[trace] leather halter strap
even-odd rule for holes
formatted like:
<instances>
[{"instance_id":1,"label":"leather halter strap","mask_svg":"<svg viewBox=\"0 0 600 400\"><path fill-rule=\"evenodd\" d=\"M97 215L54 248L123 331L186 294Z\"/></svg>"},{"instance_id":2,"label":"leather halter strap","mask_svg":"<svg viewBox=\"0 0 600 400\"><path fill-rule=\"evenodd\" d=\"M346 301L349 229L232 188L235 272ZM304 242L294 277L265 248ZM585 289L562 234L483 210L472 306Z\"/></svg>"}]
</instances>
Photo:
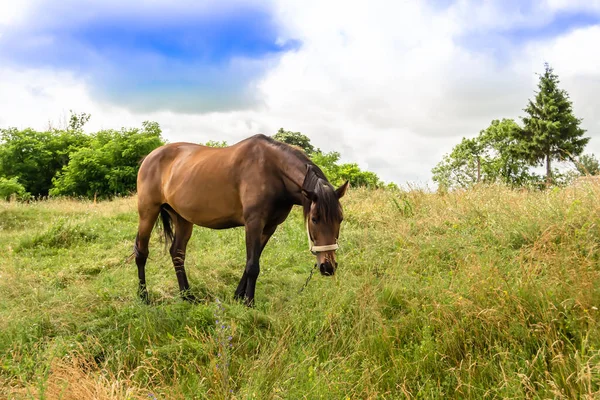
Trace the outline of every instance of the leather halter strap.
<instances>
[{"instance_id":1,"label":"leather halter strap","mask_svg":"<svg viewBox=\"0 0 600 400\"><path fill-rule=\"evenodd\" d=\"M315 246L313 241L310 235L309 229L308 218L306 220L306 229L309 249L311 253L315 255L320 252L330 251L334 251L338 249L339 247L337 243L337 238L335 244L326 245L320 246Z\"/></svg>"}]
</instances>

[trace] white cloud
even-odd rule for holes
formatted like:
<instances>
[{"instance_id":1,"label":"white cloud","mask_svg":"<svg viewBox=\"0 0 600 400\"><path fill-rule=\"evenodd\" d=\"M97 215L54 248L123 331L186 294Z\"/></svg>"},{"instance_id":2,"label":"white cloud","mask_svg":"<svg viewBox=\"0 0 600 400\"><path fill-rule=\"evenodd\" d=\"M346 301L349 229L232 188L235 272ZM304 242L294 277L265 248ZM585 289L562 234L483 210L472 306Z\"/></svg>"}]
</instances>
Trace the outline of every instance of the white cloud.
<instances>
[{"instance_id":1,"label":"white cloud","mask_svg":"<svg viewBox=\"0 0 600 400\"><path fill-rule=\"evenodd\" d=\"M534 60L539 59L543 57L548 60L551 64L559 73L561 78L569 78L577 76L600 76L600 52L594 51L600 42L600 25L577 29L556 39L545 43L539 43L529 46L528 50Z\"/></svg>"},{"instance_id":2,"label":"white cloud","mask_svg":"<svg viewBox=\"0 0 600 400\"><path fill-rule=\"evenodd\" d=\"M394 2L375 0L366 3L335 1L287 1L277 3L277 16L288 29L281 38L298 37L304 44L299 51L286 54L278 65L257 85L264 102L260 108L248 111L194 115L169 113L135 113L91 99L84 83L64 74L47 71L18 72L0 68L0 126L45 127L48 119L56 119L71 109L92 113L89 130L139 125L145 119L159 121L169 141L186 140L190 141L225 140L231 143L256 133L272 134L280 127L309 134L315 145L325 150L339 150L344 161L355 162L378 173L382 178L403 184L407 180L428 184L431 168L464 136L474 136L494 119L519 117L533 91L545 60L551 63L574 102L575 113L584 118L584 126L592 138L588 150L600 155L600 106L600 59L596 47L600 40L600 26L579 29L555 38L530 43L525 46L508 43L508 56L498 57L489 49L468 49L460 45L459 36L491 28L505 29L526 24L528 15L516 8L502 8L499 3L486 2L478 6L463 0L444 10L436 10L418 1ZM548 0L549 4L535 3L533 10L544 9L544 16L568 6L557 0Z\"/></svg>"},{"instance_id":3,"label":"white cloud","mask_svg":"<svg viewBox=\"0 0 600 400\"><path fill-rule=\"evenodd\" d=\"M600 11L600 0L546 0L546 3L549 8L554 11L574 11L572 10Z\"/></svg>"},{"instance_id":4,"label":"white cloud","mask_svg":"<svg viewBox=\"0 0 600 400\"><path fill-rule=\"evenodd\" d=\"M59 124L59 120L71 108L90 108L97 109L98 105L86 96L86 89L83 82L77 81L69 73L57 73L52 71L36 70L17 71L5 68L0 68L0 103L2 107L0 111L0 127L13 126L20 128L31 127L42 129L46 128L50 119Z\"/></svg>"},{"instance_id":5,"label":"white cloud","mask_svg":"<svg viewBox=\"0 0 600 400\"><path fill-rule=\"evenodd\" d=\"M12 24L17 22L23 17L25 13L31 5L31 1L27 0L18 1L6 1L0 2L0 26L5 25Z\"/></svg>"}]
</instances>

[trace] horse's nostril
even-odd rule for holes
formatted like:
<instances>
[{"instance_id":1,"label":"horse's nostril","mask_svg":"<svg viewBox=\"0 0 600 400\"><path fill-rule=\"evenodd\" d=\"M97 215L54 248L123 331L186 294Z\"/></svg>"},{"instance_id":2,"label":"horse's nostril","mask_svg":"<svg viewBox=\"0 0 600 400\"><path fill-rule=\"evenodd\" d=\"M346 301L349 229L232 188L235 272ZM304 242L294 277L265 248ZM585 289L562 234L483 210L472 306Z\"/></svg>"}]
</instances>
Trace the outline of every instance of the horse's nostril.
<instances>
[{"instance_id":1,"label":"horse's nostril","mask_svg":"<svg viewBox=\"0 0 600 400\"><path fill-rule=\"evenodd\" d=\"M333 267L330 263L322 263L318 266L320 267L320 271L322 275L330 276L334 274L335 273L335 269Z\"/></svg>"}]
</instances>

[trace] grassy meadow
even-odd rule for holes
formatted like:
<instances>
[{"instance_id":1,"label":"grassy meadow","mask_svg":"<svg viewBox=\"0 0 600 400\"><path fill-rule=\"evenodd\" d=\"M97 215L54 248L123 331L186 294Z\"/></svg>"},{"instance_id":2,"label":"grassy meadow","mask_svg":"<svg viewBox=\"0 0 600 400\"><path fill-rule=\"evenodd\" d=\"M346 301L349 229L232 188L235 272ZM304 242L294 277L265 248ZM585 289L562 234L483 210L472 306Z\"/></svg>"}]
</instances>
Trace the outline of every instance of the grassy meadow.
<instances>
[{"instance_id":1,"label":"grassy meadow","mask_svg":"<svg viewBox=\"0 0 600 400\"><path fill-rule=\"evenodd\" d=\"M193 305L180 300L174 270L158 234L154 233L146 272L152 305L144 305L137 299L137 269L130 257L137 226L134 197L102 202L56 200L27 204L0 202L0 399L362 399L599 398L600 390L600 185L592 184L542 192L514 191L498 186L480 187L464 192L436 194L416 190L396 191L351 189L343 201L345 216L340 239L338 274L332 278L315 275L303 292L298 294L315 261L308 251L300 209L296 209L273 236L262 257L255 309L249 309L231 299L245 262L243 229L212 231L196 227L188 248L186 266L193 293L203 301Z\"/></svg>"}]
</instances>

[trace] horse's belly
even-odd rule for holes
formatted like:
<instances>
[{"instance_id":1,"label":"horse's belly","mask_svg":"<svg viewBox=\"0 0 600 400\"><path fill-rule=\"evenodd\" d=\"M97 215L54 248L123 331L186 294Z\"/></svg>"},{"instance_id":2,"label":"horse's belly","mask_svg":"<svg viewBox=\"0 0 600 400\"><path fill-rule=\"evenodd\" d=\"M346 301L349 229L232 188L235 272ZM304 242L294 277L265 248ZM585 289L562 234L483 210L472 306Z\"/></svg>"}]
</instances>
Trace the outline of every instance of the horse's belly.
<instances>
[{"instance_id":1,"label":"horse's belly","mask_svg":"<svg viewBox=\"0 0 600 400\"><path fill-rule=\"evenodd\" d=\"M220 230L221 229L226 229L238 227L244 225L242 222L229 220L227 221L217 221L205 222L201 224L195 224L207 228Z\"/></svg>"},{"instance_id":2,"label":"horse's belly","mask_svg":"<svg viewBox=\"0 0 600 400\"><path fill-rule=\"evenodd\" d=\"M185 219L199 226L215 229L225 229L244 225L241 209L234 204L229 204L222 200L217 202L205 202L199 201L188 206L184 205L172 205L176 212Z\"/></svg>"}]
</instances>

